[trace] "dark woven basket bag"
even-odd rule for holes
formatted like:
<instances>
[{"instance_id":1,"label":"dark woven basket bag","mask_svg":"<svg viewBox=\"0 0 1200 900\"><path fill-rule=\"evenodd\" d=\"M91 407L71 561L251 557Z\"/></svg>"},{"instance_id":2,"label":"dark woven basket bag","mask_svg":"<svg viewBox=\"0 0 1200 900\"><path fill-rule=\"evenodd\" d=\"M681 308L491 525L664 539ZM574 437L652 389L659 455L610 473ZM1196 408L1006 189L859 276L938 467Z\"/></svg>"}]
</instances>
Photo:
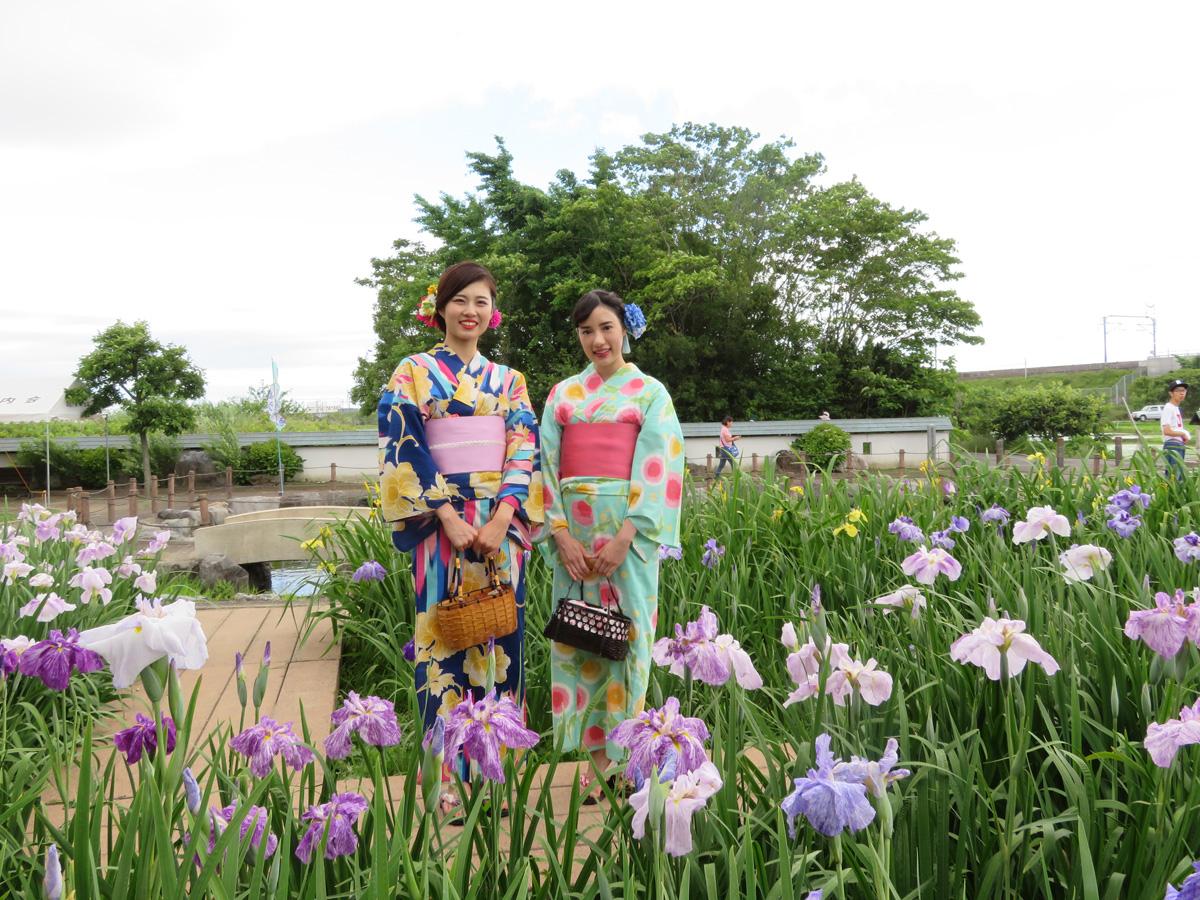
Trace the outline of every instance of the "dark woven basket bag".
<instances>
[{"instance_id":1,"label":"dark woven basket bag","mask_svg":"<svg viewBox=\"0 0 1200 900\"><path fill-rule=\"evenodd\" d=\"M613 595L617 600L617 610L589 604L583 598L583 585L579 581L579 599L568 596L560 599L554 612L544 630L544 635L551 640L615 661L622 661L627 657L629 650L629 637L633 621L621 610L619 594L608 580Z\"/></svg>"}]
</instances>

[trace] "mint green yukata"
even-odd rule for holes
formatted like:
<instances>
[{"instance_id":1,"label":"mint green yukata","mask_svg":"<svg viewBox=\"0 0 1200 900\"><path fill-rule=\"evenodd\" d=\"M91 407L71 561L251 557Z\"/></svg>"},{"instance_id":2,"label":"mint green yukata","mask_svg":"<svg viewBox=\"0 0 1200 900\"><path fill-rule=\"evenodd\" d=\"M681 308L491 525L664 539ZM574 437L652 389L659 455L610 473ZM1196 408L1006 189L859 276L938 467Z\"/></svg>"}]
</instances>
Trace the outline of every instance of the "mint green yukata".
<instances>
[{"instance_id":1,"label":"mint green yukata","mask_svg":"<svg viewBox=\"0 0 1200 900\"><path fill-rule=\"evenodd\" d=\"M592 557L616 534L628 518L638 529L625 561L608 581L595 579L583 583L584 599L591 604L619 605L633 621L629 657L619 663L555 642L551 644L552 706L555 736L565 750L605 748L610 759L619 760L625 751L606 739L615 726L643 710L652 661L651 650L657 627L659 546L678 547L685 450L681 430L670 396L662 384L628 362L605 381L592 366L556 385L550 392L540 425L545 517L545 526L538 538L541 549L554 568L553 599L578 595L579 589L560 560L551 534L565 526ZM630 480L590 476L559 479L562 428L570 423L636 423L639 427Z\"/></svg>"}]
</instances>

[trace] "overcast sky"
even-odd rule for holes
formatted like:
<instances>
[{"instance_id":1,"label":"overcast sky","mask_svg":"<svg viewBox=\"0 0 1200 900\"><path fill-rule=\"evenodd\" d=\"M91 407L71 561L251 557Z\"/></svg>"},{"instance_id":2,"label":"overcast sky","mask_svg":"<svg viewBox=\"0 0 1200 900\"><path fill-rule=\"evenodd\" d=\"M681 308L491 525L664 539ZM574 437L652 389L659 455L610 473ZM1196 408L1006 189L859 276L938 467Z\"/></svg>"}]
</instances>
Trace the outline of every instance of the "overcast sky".
<instances>
[{"instance_id":1,"label":"overcast sky","mask_svg":"<svg viewBox=\"0 0 1200 900\"><path fill-rule=\"evenodd\" d=\"M0 4L0 375L7 382L26 373L68 377L95 333L118 319L148 319L155 337L184 345L207 374L211 398L236 395L268 378L273 355L285 386L296 399L338 401L348 394L357 357L371 352L373 292L353 284L397 237L417 238L412 197L471 189L463 155L505 137L522 180L544 187L561 167L583 172L595 148L615 149L684 120L742 125L826 156L829 181L857 175L878 197L928 213L930 228L957 241L965 277L955 286L983 315L983 347L946 349L963 369L1095 361L1102 357L1102 315L1154 315L1158 352L1200 352L1200 308L1195 273L1200 197L1195 4L745 3L433 3L15 2ZM1125 319L1109 338L1109 359L1142 358L1152 350L1149 330Z\"/></svg>"}]
</instances>

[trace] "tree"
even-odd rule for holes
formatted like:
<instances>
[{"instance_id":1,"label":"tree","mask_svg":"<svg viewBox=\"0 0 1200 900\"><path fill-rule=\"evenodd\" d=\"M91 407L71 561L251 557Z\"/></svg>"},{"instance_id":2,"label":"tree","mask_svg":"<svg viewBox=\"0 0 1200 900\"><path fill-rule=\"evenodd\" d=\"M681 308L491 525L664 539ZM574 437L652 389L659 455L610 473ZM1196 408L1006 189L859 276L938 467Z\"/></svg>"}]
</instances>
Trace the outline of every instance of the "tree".
<instances>
[{"instance_id":1,"label":"tree","mask_svg":"<svg viewBox=\"0 0 1200 900\"><path fill-rule=\"evenodd\" d=\"M195 410L185 402L203 397L205 383L203 372L192 364L182 346L163 344L151 338L147 322L139 321L131 325L119 321L94 337L95 348L81 359L75 373L76 384L66 392L68 401L85 407L83 415L94 415L113 406L120 406L129 413L128 431L140 439L143 474L147 482L151 476L149 436L151 432L173 435L180 434L195 422Z\"/></svg>"},{"instance_id":2,"label":"tree","mask_svg":"<svg viewBox=\"0 0 1200 900\"><path fill-rule=\"evenodd\" d=\"M1102 397L1086 394L1061 382L1026 388L1017 388L996 397L991 418L991 430L994 436L1009 441L1028 435L1048 439L1058 436L1070 437L1082 435L1094 436L1100 433L1106 420L1106 403Z\"/></svg>"},{"instance_id":3,"label":"tree","mask_svg":"<svg viewBox=\"0 0 1200 900\"><path fill-rule=\"evenodd\" d=\"M650 326L631 358L665 383L684 419L812 417L825 408L840 416L944 413L954 392L950 368L934 361L937 343L972 342L979 319L972 306L946 285L958 276L952 241L925 232L922 213L889 207L855 181L821 188L824 161L816 154L797 154L789 140L766 142L747 129L685 123L613 153L595 152L586 179L564 169L545 190L523 184L513 175L513 157L498 137L496 154L466 154L479 186L464 197L417 198L419 223L438 248L398 240L393 258L372 261L374 275L359 282L377 289L375 357L359 360L354 398L367 409L400 358L433 342L412 316L426 285L449 263L472 257L497 275L505 323L483 352L523 369L536 403L554 382L582 367L583 358L568 317L579 295L596 287L611 289L644 308Z\"/></svg>"}]
</instances>

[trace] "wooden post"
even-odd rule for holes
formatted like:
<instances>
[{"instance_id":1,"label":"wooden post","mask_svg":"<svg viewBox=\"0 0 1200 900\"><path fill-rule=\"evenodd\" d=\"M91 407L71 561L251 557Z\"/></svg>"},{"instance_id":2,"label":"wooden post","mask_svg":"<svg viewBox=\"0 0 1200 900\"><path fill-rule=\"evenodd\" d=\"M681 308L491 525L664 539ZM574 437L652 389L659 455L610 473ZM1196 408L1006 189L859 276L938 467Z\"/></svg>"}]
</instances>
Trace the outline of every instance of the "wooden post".
<instances>
[{"instance_id":1,"label":"wooden post","mask_svg":"<svg viewBox=\"0 0 1200 900\"><path fill-rule=\"evenodd\" d=\"M1056 466L1061 469L1065 464L1065 438L1060 435L1056 437L1055 446L1055 458Z\"/></svg>"},{"instance_id":2,"label":"wooden post","mask_svg":"<svg viewBox=\"0 0 1200 900\"><path fill-rule=\"evenodd\" d=\"M112 479L107 482L106 495L106 511L108 522L110 525L116 521L116 498L115 483Z\"/></svg>"},{"instance_id":3,"label":"wooden post","mask_svg":"<svg viewBox=\"0 0 1200 900\"><path fill-rule=\"evenodd\" d=\"M759 470L759 457L758 453L752 453L752 461L751 472L756 474Z\"/></svg>"},{"instance_id":4,"label":"wooden post","mask_svg":"<svg viewBox=\"0 0 1200 900\"><path fill-rule=\"evenodd\" d=\"M330 467L330 482L334 484L337 480L337 466L336 462L331 462Z\"/></svg>"},{"instance_id":5,"label":"wooden post","mask_svg":"<svg viewBox=\"0 0 1200 900\"><path fill-rule=\"evenodd\" d=\"M206 494L200 494L199 499L200 525L206 526L211 524L211 519L208 499Z\"/></svg>"},{"instance_id":6,"label":"wooden post","mask_svg":"<svg viewBox=\"0 0 1200 900\"><path fill-rule=\"evenodd\" d=\"M1101 466L1101 458L1099 454L1093 455L1093 465L1092 467L1093 475L1097 476L1100 474Z\"/></svg>"},{"instance_id":7,"label":"wooden post","mask_svg":"<svg viewBox=\"0 0 1200 900\"><path fill-rule=\"evenodd\" d=\"M233 495L233 470L232 466L227 466L225 470L225 494L227 500L231 500Z\"/></svg>"},{"instance_id":8,"label":"wooden post","mask_svg":"<svg viewBox=\"0 0 1200 900\"><path fill-rule=\"evenodd\" d=\"M936 428L932 425L928 427L927 432L928 457L931 462L936 462L937 458L937 439Z\"/></svg>"},{"instance_id":9,"label":"wooden post","mask_svg":"<svg viewBox=\"0 0 1200 900\"><path fill-rule=\"evenodd\" d=\"M175 475L172 473L167 476L167 500L168 508L174 509L175 501Z\"/></svg>"},{"instance_id":10,"label":"wooden post","mask_svg":"<svg viewBox=\"0 0 1200 900\"><path fill-rule=\"evenodd\" d=\"M157 481L157 476L151 475L148 485L148 490L150 502L150 510L152 515L159 511Z\"/></svg>"},{"instance_id":11,"label":"wooden post","mask_svg":"<svg viewBox=\"0 0 1200 900\"><path fill-rule=\"evenodd\" d=\"M131 477L129 485L128 502L128 514L132 516L137 516L139 511L138 506L139 502L138 497L138 487L136 478Z\"/></svg>"},{"instance_id":12,"label":"wooden post","mask_svg":"<svg viewBox=\"0 0 1200 900\"><path fill-rule=\"evenodd\" d=\"M71 511L75 509L75 494L76 488L69 488L67 492L66 502L67 504L67 511Z\"/></svg>"},{"instance_id":13,"label":"wooden post","mask_svg":"<svg viewBox=\"0 0 1200 900\"><path fill-rule=\"evenodd\" d=\"M90 500L87 494L81 494L79 500L79 514L78 521L85 525L90 525Z\"/></svg>"},{"instance_id":14,"label":"wooden post","mask_svg":"<svg viewBox=\"0 0 1200 900\"><path fill-rule=\"evenodd\" d=\"M1114 438L1114 456L1116 463L1120 463L1123 458L1123 437L1117 434Z\"/></svg>"},{"instance_id":15,"label":"wooden post","mask_svg":"<svg viewBox=\"0 0 1200 900\"><path fill-rule=\"evenodd\" d=\"M713 456L710 452L706 457L706 473L710 475L714 472L713 464Z\"/></svg>"},{"instance_id":16,"label":"wooden post","mask_svg":"<svg viewBox=\"0 0 1200 900\"><path fill-rule=\"evenodd\" d=\"M197 497L195 485L195 469L189 469L187 476L187 489L192 498L192 502L196 502L198 498Z\"/></svg>"},{"instance_id":17,"label":"wooden post","mask_svg":"<svg viewBox=\"0 0 1200 900\"><path fill-rule=\"evenodd\" d=\"M898 468L899 474L902 478L905 474L906 464L905 456L906 452L905 449L901 448L898 452Z\"/></svg>"},{"instance_id":18,"label":"wooden post","mask_svg":"<svg viewBox=\"0 0 1200 900\"><path fill-rule=\"evenodd\" d=\"M1001 438L996 439L995 452L995 457L997 467L1002 467L1004 463L1005 449L1005 441Z\"/></svg>"}]
</instances>

